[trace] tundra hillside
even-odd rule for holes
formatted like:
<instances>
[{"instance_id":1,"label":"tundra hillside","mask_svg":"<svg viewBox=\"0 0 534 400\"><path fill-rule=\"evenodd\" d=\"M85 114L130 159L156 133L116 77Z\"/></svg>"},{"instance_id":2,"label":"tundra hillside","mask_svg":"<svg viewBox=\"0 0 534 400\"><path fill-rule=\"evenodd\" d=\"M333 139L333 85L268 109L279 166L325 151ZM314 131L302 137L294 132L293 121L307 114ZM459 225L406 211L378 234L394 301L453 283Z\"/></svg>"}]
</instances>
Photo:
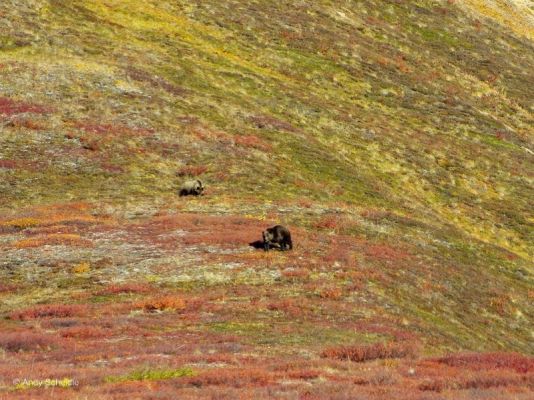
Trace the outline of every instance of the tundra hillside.
<instances>
[{"instance_id":1,"label":"tundra hillside","mask_svg":"<svg viewBox=\"0 0 534 400\"><path fill-rule=\"evenodd\" d=\"M4 0L0 2L0 398L151 399L245 398L324 399L531 399L534 388L534 217L532 212L534 195L534 12L528 1L380 0L296 1L182 0ZM261 239L262 231L278 223L290 228L294 250L265 252L248 245ZM178 196L182 182L201 179L204 196ZM38 385L48 379L63 379L58 387Z\"/></svg>"}]
</instances>

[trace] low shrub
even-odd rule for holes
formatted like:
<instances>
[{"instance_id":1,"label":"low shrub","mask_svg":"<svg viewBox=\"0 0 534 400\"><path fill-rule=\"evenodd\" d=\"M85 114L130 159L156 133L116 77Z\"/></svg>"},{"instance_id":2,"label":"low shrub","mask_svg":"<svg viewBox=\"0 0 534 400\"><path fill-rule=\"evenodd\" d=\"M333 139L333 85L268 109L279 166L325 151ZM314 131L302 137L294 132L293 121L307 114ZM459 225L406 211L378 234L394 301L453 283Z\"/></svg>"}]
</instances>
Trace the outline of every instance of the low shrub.
<instances>
[{"instance_id":1,"label":"low shrub","mask_svg":"<svg viewBox=\"0 0 534 400\"><path fill-rule=\"evenodd\" d=\"M265 151L271 151L273 146L268 143L260 138L254 135L246 135L244 136L234 136L234 140L235 144L243 147L252 148Z\"/></svg>"},{"instance_id":2,"label":"low shrub","mask_svg":"<svg viewBox=\"0 0 534 400\"><path fill-rule=\"evenodd\" d=\"M510 369L520 373L527 373L534 372L534 357L530 357L516 353L509 353L493 352L491 353L463 353L450 355L434 360L440 363L455 367L463 367L475 370L500 369Z\"/></svg>"},{"instance_id":3,"label":"low shrub","mask_svg":"<svg viewBox=\"0 0 534 400\"><path fill-rule=\"evenodd\" d=\"M20 332L14 331L13 332L3 333L0 334L0 348L10 352L29 351L33 351L49 349L53 347L58 343L57 339L50 335L45 335L31 332L21 331Z\"/></svg>"},{"instance_id":4,"label":"low shrub","mask_svg":"<svg viewBox=\"0 0 534 400\"><path fill-rule=\"evenodd\" d=\"M40 220L36 218L26 217L21 217L23 218L18 218L0 222L0 226L6 227L10 227L18 229L24 229L29 227L33 227L37 226L41 224Z\"/></svg>"},{"instance_id":5,"label":"low shrub","mask_svg":"<svg viewBox=\"0 0 534 400\"><path fill-rule=\"evenodd\" d=\"M274 381L273 375L263 370L255 368L233 368L231 369L215 369L207 371L195 377L188 379L187 383L197 387L201 387L214 385L235 387L239 388L250 387L266 386Z\"/></svg>"},{"instance_id":6,"label":"low shrub","mask_svg":"<svg viewBox=\"0 0 534 400\"><path fill-rule=\"evenodd\" d=\"M16 169L18 165L18 162L14 160L0 160L0 168L9 169Z\"/></svg>"},{"instance_id":7,"label":"low shrub","mask_svg":"<svg viewBox=\"0 0 534 400\"><path fill-rule=\"evenodd\" d=\"M19 128L24 128L32 130L39 130L44 129L44 125L37 121L25 118L15 118L13 119L12 120L12 126Z\"/></svg>"},{"instance_id":8,"label":"low shrub","mask_svg":"<svg viewBox=\"0 0 534 400\"><path fill-rule=\"evenodd\" d=\"M302 303L298 301L291 299L286 298L275 302L270 303L266 306L268 310L282 312L293 317L296 317L303 314L303 311L301 307Z\"/></svg>"},{"instance_id":9,"label":"low shrub","mask_svg":"<svg viewBox=\"0 0 534 400\"><path fill-rule=\"evenodd\" d=\"M180 297L170 295L168 296L163 296L157 297L139 302L135 304L135 308L143 310L147 312L154 312L159 311L172 310L176 311L185 309L186 303L184 299Z\"/></svg>"},{"instance_id":10,"label":"low shrub","mask_svg":"<svg viewBox=\"0 0 534 400\"><path fill-rule=\"evenodd\" d=\"M534 388L534 375L519 375L512 373L506 373L489 370L475 375L467 374L456 377L435 379L423 382L418 386L419 390L424 391L429 391L440 392L446 390L467 390L486 389L500 387L525 387Z\"/></svg>"},{"instance_id":11,"label":"low shrub","mask_svg":"<svg viewBox=\"0 0 534 400\"><path fill-rule=\"evenodd\" d=\"M28 113L42 114L47 113L51 111L49 108L42 106L23 102L14 100L9 98L0 97L0 114L10 116L19 114Z\"/></svg>"},{"instance_id":12,"label":"low shrub","mask_svg":"<svg viewBox=\"0 0 534 400\"><path fill-rule=\"evenodd\" d=\"M287 373L287 377L293 379L310 380L318 378L321 375L319 371L311 369L301 369L303 370L299 370L291 371Z\"/></svg>"},{"instance_id":13,"label":"low shrub","mask_svg":"<svg viewBox=\"0 0 534 400\"><path fill-rule=\"evenodd\" d=\"M318 296L323 299L337 300L341 298L343 296L343 292L341 288L332 286L331 287L327 287L321 288L318 290Z\"/></svg>"},{"instance_id":14,"label":"low shrub","mask_svg":"<svg viewBox=\"0 0 534 400\"><path fill-rule=\"evenodd\" d=\"M282 271L281 274L283 277L289 280L307 279L310 275L310 271L306 268L287 268Z\"/></svg>"},{"instance_id":15,"label":"low shrub","mask_svg":"<svg viewBox=\"0 0 534 400\"><path fill-rule=\"evenodd\" d=\"M0 293L7 293L14 292L18 287L17 285L2 283L0 283Z\"/></svg>"},{"instance_id":16,"label":"low shrub","mask_svg":"<svg viewBox=\"0 0 534 400\"><path fill-rule=\"evenodd\" d=\"M88 326L83 326L79 327L73 327L65 329L60 332L61 336L66 338L89 339L108 337L110 336L110 331L99 328Z\"/></svg>"},{"instance_id":17,"label":"low shrub","mask_svg":"<svg viewBox=\"0 0 534 400\"><path fill-rule=\"evenodd\" d=\"M205 166L196 166L189 165L181 167L177 172L176 175L180 177L186 177L184 176L194 177L199 176L207 172L208 168Z\"/></svg>"},{"instance_id":18,"label":"low shrub","mask_svg":"<svg viewBox=\"0 0 534 400\"><path fill-rule=\"evenodd\" d=\"M18 248L26 248L41 247L47 245L65 245L69 246L90 247L93 243L89 240L83 238L76 234L50 234L48 235L38 236L20 240L14 243L14 246Z\"/></svg>"},{"instance_id":19,"label":"low shrub","mask_svg":"<svg viewBox=\"0 0 534 400\"><path fill-rule=\"evenodd\" d=\"M400 358L413 357L417 354L417 350L416 346L407 343L391 344L376 343L371 345L363 346L347 346L333 347L326 349L322 352L321 356L325 358L329 358L341 360L348 360L358 362L368 361L377 359Z\"/></svg>"},{"instance_id":20,"label":"low shrub","mask_svg":"<svg viewBox=\"0 0 534 400\"><path fill-rule=\"evenodd\" d=\"M314 224L314 227L320 229L329 229L333 230L337 228L338 227L340 222L338 217L330 215L328 215L323 217L318 221Z\"/></svg>"},{"instance_id":21,"label":"low shrub","mask_svg":"<svg viewBox=\"0 0 534 400\"><path fill-rule=\"evenodd\" d=\"M8 316L14 320L26 320L42 318L60 318L78 316L84 316L87 312L87 306L81 305L47 304L49 305L40 305L13 312Z\"/></svg>"},{"instance_id":22,"label":"low shrub","mask_svg":"<svg viewBox=\"0 0 534 400\"><path fill-rule=\"evenodd\" d=\"M137 283L127 283L123 284L112 284L101 290L96 295L109 295L126 294L147 293L151 291L151 286L147 284Z\"/></svg>"}]
</instances>

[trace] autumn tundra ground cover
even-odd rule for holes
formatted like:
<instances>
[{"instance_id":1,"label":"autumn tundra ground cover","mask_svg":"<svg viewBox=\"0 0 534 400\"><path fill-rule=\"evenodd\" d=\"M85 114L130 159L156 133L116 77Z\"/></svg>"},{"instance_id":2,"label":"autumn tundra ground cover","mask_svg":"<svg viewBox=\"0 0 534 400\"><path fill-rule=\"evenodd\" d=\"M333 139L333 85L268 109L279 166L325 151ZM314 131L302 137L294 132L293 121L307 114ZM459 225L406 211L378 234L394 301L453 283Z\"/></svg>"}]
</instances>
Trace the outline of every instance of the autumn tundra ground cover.
<instances>
[{"instance_id":1,"label":"autumn tundra ground cover","mask_svg":"<svg viewBox=\"0 0 534 400\"><path fill-rule=\"evenodd\" d=\"M267 1L7 0L0 2L0 399L253 399L532 399L534 395L533 174L533 14L526 2L437 1ZM254 246L264 228L281 222L291 230L294 250L265 252ZM200 177L206 188L204 197L179 197L177 191L182 180Z\"/></svg>"}]
</instances>

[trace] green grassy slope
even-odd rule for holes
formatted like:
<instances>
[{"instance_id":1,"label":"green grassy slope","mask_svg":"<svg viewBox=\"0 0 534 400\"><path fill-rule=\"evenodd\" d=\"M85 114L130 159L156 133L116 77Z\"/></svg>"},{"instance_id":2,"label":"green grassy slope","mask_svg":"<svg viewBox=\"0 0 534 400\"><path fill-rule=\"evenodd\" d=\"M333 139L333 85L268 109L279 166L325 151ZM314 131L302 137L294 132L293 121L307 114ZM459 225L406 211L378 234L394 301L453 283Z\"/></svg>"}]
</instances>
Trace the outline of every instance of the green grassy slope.
<instances>
[{"instance_id":1,"label":"green grassy slope","mask_svg":"<svg viewBox=\"0 0 534 400\"><path fill-rule=\"evenodd\" d=\"M533 128L534 46L530 39L443 1L253 1L61 1L25 0L0 3L0 207L8 217L27 207L73 201L88 201L98 205L136 211L141 215L177 206L176 188L188 171L198 171L210 191L203 201L191 203L190 209L198 212L248 214L262 219L271 212L288 223L312 231L320 215L336 212L354 223L340 233L390 246L407 247L414 258L399 268L375 261L391 279L368 288L379 311L419 320L421 333L449 346L472 349L513 349L531 352L533 309ZM422 289L425 284L435 285L434 295Z\"/></svg>"}]
</instances>

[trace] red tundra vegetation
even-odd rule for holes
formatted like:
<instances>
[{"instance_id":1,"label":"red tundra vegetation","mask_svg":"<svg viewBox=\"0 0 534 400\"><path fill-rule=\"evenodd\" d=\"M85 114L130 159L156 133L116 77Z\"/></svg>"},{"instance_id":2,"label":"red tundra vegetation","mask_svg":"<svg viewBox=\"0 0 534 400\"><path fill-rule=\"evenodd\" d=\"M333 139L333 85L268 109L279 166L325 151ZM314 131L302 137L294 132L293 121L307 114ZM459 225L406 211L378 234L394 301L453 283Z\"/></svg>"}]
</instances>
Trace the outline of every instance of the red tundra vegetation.
<instances>
[{"instance_id":1,"label":"red tundra vegetation","mask_svg":"<svg viewBox=\"0 0 534 400\"><path fill-rule=\"evenodd\" d=\"M4 283L0 283L0 294L3 293L8 293L16 290L18 287L17 285Z\"/></svg>"},{"instance_id":2,"label":"red tundra vegetation","mask_svg":"<svg viewBox=\"0 0 534 400\"><path fill-rule=\"evenodd\" d=\"M153 298L136 303L135 307L143 310L149 312L161 311L168 310L172 310L176 311L185 309L186 303L184 299L180 297L174 296L168 295L170 296L162 296Z\"/></svg>"},{"instance_id":3,"label":"red tundra vegetation","mask_svg":"<svg viewBox=\"0 0 534 400\"><path fill-rule=\"evenodd\" d=\"M88 311L88 306L80 304L73 305L61 304L49 304L45 305L38 305L10 313L10 318L14 320L25 320L42 318L61 317L84 316Z\"/></svg>"},{"instance_id":4,"label":"red tundra vegetation","mask_svg":"<svg viewBox=\"0 0 534 400\"><path fill-rule=\"evenodd\" d=\"M191 177L196 177L201 175L207 172L208 168L205 166L199 166L187 165L182 167L177 171L176 175L180 177L190 176Z\"/></svg>"},{"instance_id":5,"label":"red tundra vegetation","mask_svg":"<svg viewBox=\"0 0 534 400\"><path fill-rule=\"evenodd\" d=\"M65 245L69 246L90 247L93 243L89 240L85 239L81 237L77 234L65 233L54 233L52 234L44 235L32 237L25 239L20 240L14 243L14 247L21 248L40 247L46 245Z\"/></svg>"},{"instance_id":6,"label":"red tundra vegetation","mask_svg":"<svg viewBox=\"0 0 534 400\"><path fill-rule=\"evenodd\" d=\"M95 212L86 203L68 205L46 206L0 220L1 234L17 239L4 241L6 250L47 254L47 248L13 246L17 241L70 234L93 241L93 247L84 248L65 242L67 251L95 252L102 244L97 238L103 233L115 239L112 246L95 255L64 263L51 263L51 274L66 275L77 287L66 299L84 304L41 304L6 312L4 322L0 321L0 333L7 324L12 332L0 334L0 374L10 380L27 373L33 378L67 377L79 379L80 386L47 392L41 388L12 391L14 398L59 398L74 391L81 396L97 398L115 394L117 398L149 398L156 390L170 398L268 398L277 397L321 399L329 398L467 400L474 391L489 399L508 399L511 392L519 400L528 400L533 389L534 359L517 353L461 353L422 359L420 345L425 337L416 321L374 313L368 284L392 285L394 274L400 267L424 268L412 263L407 251L343 234L346 220L335 219L334 231L324 234L291 228L298 245L292 252L265 252L248 244L261 238L261 231L281 218L273 213L268 221L250 217L177 212L169 208L141 221L116 220ZM116 282L106 275L107 267L116 265L115 251L119 258L141 243L151 256L150 273L133 274L134 268L124 267L125 281ZM28 284L0 285L1 297L31 289ZM214 279L199 281L193 275L198 272ZM193 371L186 376L172 377L184 368ZM172 281L185 271L190 280ZM83 274L75 272L77 265L88 265ZM149 282L148 276L164 277ZM397 248L411 249L401 242ZM130 264L138 269L136 259Z\"/></svg>"},{"instance_id":7,"label":"red tundra vegetation","mask_svg":"<svg viewBox=\"0 0 534 400\"><path fill-rule=\"evenodd\" d=\"M339 217L334 216L330 215L328 215L323 217L314 225L316 228L323 229L333 229L337 228L340 222L340 221Z\"/></svg>"},{"instance_id":8,"label":"red tundra vegetation","mask_svg":"<svg viewBox=\"0 0 534 400\"><path fill-rule=\"evenodd\" d=\"M322 356L326 358L331 358L350 361L360 362L378 359L396 358L415 357L418 351L416 346L412 343L391 343L389 344L377 343L372 345L362 346L343 346L328 348L322 352Z\"/></svg>"},{"instance_id":9,"label":"red tundra vegetation","mask_svg":"<svg viewBox=\"0 0 534 400\"><path fill-rule=\"evenodd\" d=\"M302 316L306 313L306 306L303 301L295 299L286 298L278 301L272 302L267 305L267 310L282 312L293 317L297 317Z\"/></svg>"},{"instance_id":10,"label":"red tundra vegetation","mask_svg":"<svg viewBox=\"0 0 534 400\"><path fill-rule=\"evenodd\" d=\"M273 146L269 143L254 135L244 135L242 136L234 136L234 140L235 144L240 146L252 148L265 151L271 151Z\"/></svg>"},{"instance_id":11,"label":"red tundra vegetation","mask_svg":"<svg viewBox=\"0 0 534 400\"><path fill-rule=\"evenodd\" d=\"M519 375L508 372L490 370L483 373L467 373L451 378L439 378L423 382L417 387L423 391L430 391L441 392L447 390L485 389L499 387L524 387L534 389L534 375Z\"/></svg>"},{"instance_id":12,"label":"red tundra vegetation","mask_svg":"<svg viewBox=\"0 0 534 400\"><path fill-rule=\"evenodd\" d=\"M110 330L108 330L96 327L86 326L79 327L72 327L61 330L61 336L66 338L89 339L102 338L110 336Z\"/></svg>"},{"instance_id":13,"label":"red tundra vegetation","mask_svg":"<svg viewBox=\"0 0 534 400\"><path fill-rule=\"evenodd\" d=\"M29 351L36 351L50 348L58 344L58 339L52 335L33 332L26 330L18 330L14 331L0 333L0 348L10 352Z\"/></svg>"},{"instance_id":14,"label":"red tundra vegetation","mask_svg":"<svg viewBox=\"0 0 534 400\"><path fill-rule=\"evenodd\" d=\"M184 383L198 387L210 386L214 385L221 386L229 386L238 388L249 387L258 387L265 386L274 381L274 375L260 368L227 368L223 370L219 370L207 371L195 377L188 378Z\"/></svg>"},{"instance_id":15,"label":"red tundra vegetation","mask_svg":"<svg viewBox=\"0 0 534 400\"><path fill-rule=\"evenodd\" d=\"M386 245L381 245L372 245L368 246L365 250L366 255L375 259L379 259L387 261L403 260L404 259L410 257L409 253L405 251L400 249L396 249L390 246Z\"/></svg>"},{"instance_id":16,"label":"red tundra vegetation","mask_svg":"<svg viewBox=\"0 0 534 400\"><path fill-rule=\"evenodd\" d=\"M451 366L458 367L467 368L475 370L500 369L510 369L520 373L529 373L534 372L534 358L517 353L501 353L495 352L493 353L465 353L453 354L436 359L437 362Z\"/></svg>"},{"instance_id":17,"label":"red tundra vegetation","mask_svg":"<svg viewBox=\"0 0 534 400\"><path fill-rule=\"evenodd\" d=\"M112 284L97 292L98 295L109 295L124 294L147 293L153 290L153 289L150 285L146 284L132 282L130 283L116 284Z\"/></svg>"},{"instance_id":18,"label":"red tundra vegetation","mask_svg":"<svg viewBox=\"0 0 534 400\"><path fill-rule=\"evenodd\" d=\"M0 168L10 169L14 169L17 168L18 162L14 160L0 160Z\"/></svg>"},{"instance_id":19,"label":"red tundra vegetation","mask_svg":"<svg viewBox=\"0 0 534 400\"><path fill-rule=\"evenodd\" d=\"M14 100L9 98L4 97L0 97L0 115L10 116L19 114L30 113L39 114L43 114L51 112L51 109L43 106Z\"/></svg>"},{"instance_id":20,"label":"red tundra vegetation","mask_svg":"<svg viewBox=\"0 0 534 400\"><path fill-rule=\"evenodd\" d=\"M149 136L154 134L154 130L149 128L130 127L125 125L113 123L106 124L89 121L79 121L74 123L74 127L79 129L86 133L101 135L126 135Z\"/></svg>"}]
</instances>

